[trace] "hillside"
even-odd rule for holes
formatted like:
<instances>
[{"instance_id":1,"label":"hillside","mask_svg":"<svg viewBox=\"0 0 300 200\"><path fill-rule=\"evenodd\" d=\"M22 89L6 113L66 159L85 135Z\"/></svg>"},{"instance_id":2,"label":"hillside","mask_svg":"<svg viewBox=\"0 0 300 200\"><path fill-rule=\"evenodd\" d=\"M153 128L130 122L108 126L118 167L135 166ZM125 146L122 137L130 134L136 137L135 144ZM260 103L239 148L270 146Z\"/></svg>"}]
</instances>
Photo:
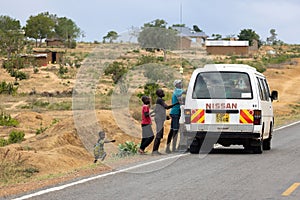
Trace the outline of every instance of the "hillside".
<instances>
[{"instance_id":1,"label":"hillside","mask_svg":"<svg viewBox=\"0 0 300 200\"><path fill-rule=\"evenodd\" d=\"M0 182L0 196L7 195L50 184L89 174L98 173L104 170L110 170L123 163L147 158L139 156L125 159L116 158L112 155L117 152L117 145L126 141L133 141L139 144L141 131L139 122L132 117L134 112L139 112L139 108L130 109L130 114L117 116L132 120L132 123L116 121L114 113L106 107L110 105L110 100L105 93L112 87L112 83L107 76L97 84L97 90L99 94L95 99L97 108L93 111L87 111L82 119L85 128L79 127L74 122L72 107L72 89L76 83L76 68L69 71L71 75L67 78L62 78L57 75L58 65L42 66L37 74L31 69L23 69L30 75L30 79L20 81L18 95L12 96L0 95L1 105L1 110L7 112L21 123L16 127L10 127L0 126L0 137L6 138L12 130L20 130L25 132L25 141L19 144L14 144L0 148L1 166L13 164L23 170L31 171L28 176L14 177L9 173L14 172L12 168L7 167L7 173L2 173L1 179L15 178L15 182L9 180ZM276 117L277 126L300 119L300 58L295 58L292 63L270 67L264 73L268 79L271 90L279 90L279 100L273 103ZM117 143L106 145L108 156L103 164L92 164L93 158L90 147L97 141L97 124L89 124L93 119L94 115L109 139L116 139ZM13 82L14 80L4 69L0 67L1 81ZM126 59L136 59L137 54L128 54ZM92 48L81 47L78 51L92 51ZM189 79L191 69L186 71L185 79ZM168 133L169 122L167 122L165 134ZM188 56L199 56L192 51ZM33 95L27 95L33 91L37 93ZM36 134L38 130L43 130L40 134ZM163 149L166 136L162 142ZM87 137L90 143L86 146ZM21 182L32 182L25 185ZM40 105L46 102L45 106ZM54 108L49 106L59 106Z\"/></svg>"}]
</instances>

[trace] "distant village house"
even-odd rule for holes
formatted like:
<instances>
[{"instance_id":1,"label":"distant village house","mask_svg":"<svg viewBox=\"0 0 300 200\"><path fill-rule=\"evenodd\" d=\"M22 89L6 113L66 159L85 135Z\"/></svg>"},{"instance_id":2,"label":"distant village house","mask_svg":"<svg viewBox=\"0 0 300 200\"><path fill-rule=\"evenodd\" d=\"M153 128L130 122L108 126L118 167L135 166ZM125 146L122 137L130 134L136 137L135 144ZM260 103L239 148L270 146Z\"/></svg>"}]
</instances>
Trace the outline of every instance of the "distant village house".
<instances>
[{"instance_id":1,"label":"distant village house","mask_svg":"<svg viewBox=\"0 0 300 200\"><path fill-rule=\"evenodd\" d=\"M42 63L44 64L42 65L53 64L58 64L62 63L63 59L63 54L65 53L61 50L54 50L44 49L46 50L41 49L37 49L32 52L36 55L46 55L46 57L43 57Z\"/></svg>"},{"instance_id":2,"label":"distant village house","mask_svg":"<svg viewBox=\"0 0 300 200\"><path fill-rule=\"evenodd\" d=\"M180 41L177 48L180 49L189 49L192 47L200 47L204 46L205 42L208 37L204 32L197 32L187 27L173 27L171 28L179 32L180 40Z\"/></svg>"},{"instance_id":3,"label":"distant village house","mask_svg":"<svg viewBox=\"0 0 300 200\"><path fill-rule=\"evenodd\" d=\"M248 55L249 53L249 41L236 41L218 40L207 40L205 43L207 53L213 55Z\"/></svg>"}]
</instances>

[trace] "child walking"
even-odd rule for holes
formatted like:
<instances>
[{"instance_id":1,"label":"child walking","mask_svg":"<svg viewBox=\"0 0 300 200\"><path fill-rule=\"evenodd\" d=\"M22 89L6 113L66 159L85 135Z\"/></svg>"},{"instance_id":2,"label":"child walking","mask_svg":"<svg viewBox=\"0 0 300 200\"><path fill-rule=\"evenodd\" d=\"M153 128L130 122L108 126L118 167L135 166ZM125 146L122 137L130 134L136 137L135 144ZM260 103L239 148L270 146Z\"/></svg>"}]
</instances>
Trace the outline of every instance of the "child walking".
<instances>
[{"instance_id":1,"label":"child walking","mask_svg":"<svg viewBox=\"0 0 300 200\"><path fill-rule=\"evenodd\" d=\"M116 140L106 140L105 137L105 133L104 131L100 131L99 134L99 138L97 142L94 147L94 159L95 157L94 163L96 163L100 157L102 162L105 158L107 154L106 153L104 149L104 143L116 142L114 141Z\"/></svg>"},{"instance_id":2,"label":"child walking","mask_svg":"<svg viewBox=\"0 0 300 200\"><path fill-rule=\"evenodd\" d=\"M147 96L143 96L142 99L143 104L142 109L142 119L141 123L142 129L142 138L140 147L138 150L138 151L140 154L144 154L145 153L145 149L150 145L154 138L154 136L153 131L151 126L152 124L150 113L150 107L149 109L150 102L150 98Z\"/></svg>"}]
</instances>

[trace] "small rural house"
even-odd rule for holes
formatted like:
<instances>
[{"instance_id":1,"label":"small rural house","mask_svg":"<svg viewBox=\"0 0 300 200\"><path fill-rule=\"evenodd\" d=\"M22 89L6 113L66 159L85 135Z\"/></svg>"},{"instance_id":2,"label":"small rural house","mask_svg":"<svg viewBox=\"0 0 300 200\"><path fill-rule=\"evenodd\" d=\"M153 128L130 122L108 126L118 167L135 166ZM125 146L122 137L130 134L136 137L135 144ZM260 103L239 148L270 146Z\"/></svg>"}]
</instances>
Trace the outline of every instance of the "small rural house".
<instances>
[{"instance_id":1,"label":"small rural house","mask_svg":"<svg viewBox=\"0 0 300 200\"><path fill-rule=\"evenodd\" d=\"M181 39L180 43L178 44L178 48L181 49L188 49L194 46L197 47L202 47L208 37L204 32L197 32L187 27L173 27L171 28L179 32L179 35Z\"/></svg>"},{"instance_id":2,"label":"small rural house","mask_svg":"<svg viewBox=\"0 0 300 200\"><path fill-rule=\"evenodd\" d=\"M37 49L33 51L33 53L34 55L39 58L39 62L44 66L48 64L59 64L63 62L63 57L64 51L62 50L58 50L52 49L54 50L44 49Z\"/></svg>"},{"instance_id":3,"label":"small rural house","mask_svg":"<svg viewBox=\"0 0 300 200\"><path fill-rule=\"evenodd\" d=\"M19 56L21 57L25 64L30 64L38 66L43 66L47 65L47 54L42 53L40 54L20 54Z\"/></svg>"},{"instance_id":4,"label":"small rural house","mask_svg":"<svg viewBox=\"0 0 300 200\"><path fill-rule=\"evenodd\" d=\"M207 53L213 55L248 55L249 53L249 41L236 41L218 40L207 40L205 43Z\"/></svg>"}]
</instances>

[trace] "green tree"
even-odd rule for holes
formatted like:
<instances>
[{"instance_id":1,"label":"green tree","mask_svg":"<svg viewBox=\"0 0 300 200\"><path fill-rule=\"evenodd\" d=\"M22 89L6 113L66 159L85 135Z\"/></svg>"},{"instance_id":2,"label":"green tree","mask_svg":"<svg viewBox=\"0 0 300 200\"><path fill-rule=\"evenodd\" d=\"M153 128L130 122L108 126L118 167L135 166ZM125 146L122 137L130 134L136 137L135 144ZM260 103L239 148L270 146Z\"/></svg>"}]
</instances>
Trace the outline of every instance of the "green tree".
<instances>
[{"instance_id":1,"label":"green tree","mask_svg":"<svg viewBox=\"0 0 300 200\"><path fill-rule=\"evenodd\" d=\"M213 39L216 40L221 40L222 39L222 35L220 34L212 34Z\"/></svg>"},{"instance_id":2,"label":"green tree","mask_svg":"<svg viewBox=\"0 0 300 200\"><path fill-rule=\"evenodd\" d=\"M109 31L106 36L103 37L103 43L105 43L108 38L109 42L110 43L111 43L119 37L117 32L113 31Z\"/></svg>"},{"instance_id":3,"label":"green tree","mask_svg":"<svg viewBox=\"0 0 300 200\"><path fill-rule=\"evenodd\" d=\"M267 38L267 43L272 45L276 45L278 43L276 31L275 29L271 29L270 32L271 36Z\"/></svg>"},{"instance_id":4,"label":"green tree","mask_svg":"<svg viewBox=\"0 0 300 200\"><path fill-rule=\"evenodd\" d=\"M164 56L164 60L166 60L166 53L169 48L171 50L176 48L178 44L179 39L177 31L170 28L167 28L167 24L164 20L160 20L158 19L148 23L144 24L138 38L139 45L143 48L154 49L158 49L163 50Z\"/></svg>"},{"instance_id":5,"label":"green tree","mask_svg":"<svg viewBox=\"0 0 300 200\"><path fill-rule=\"evenodd\" d=\"M23 49L25 45L25 40L24 35L21 28L20 21L12 18L8 16L2 16L4 15L0 16L0 49L1 53L7 54L7 58L10 59L12 53L18 53L23 50Z\"/></svg>"},{"instance_id":6,"label":"green tree","mask_svg":"<svg viewBox=\"0 0 300 200\"><path fill-rule=\"evenodd\" d=\"M196 32L203 32L197 25L193 25L193 30Z\"/></svg>"},{"instance_id":7,"label":"green tree","mask_svg":"<svg viewBox=\"0 0 300 200\"><path fill-rule=\"evenodd\" d=\"M56 16L52 15L51 15L47 12L43 12L45 13L41 13L35 16L30 16L28 20L26 21L26 25L24 28L26 37L32 38L36 40L36 46L38 46L38 40L40 40L39 46L40 45L41 47L42 40L48 37L52 37L54 35L55 21Z\"/></svg>"},{"instance_id":8,"label":"green tree","mask_svg":"<svg viewBox=\"0 0 300 200\"><path fill-rule=\"evenodd\" d=\"M78 26L72 20L65 17L61 17L54 20L56 21L55 28L54 27L56 36L60 38L60 39L64 39L66 42L66 46L70 48L71 48L72 42L74 42L76 38L78 38L82 33L82 32Z\"/></svg>"},{"instance_id":9,"label":"green tree","mask_svg":"<svg viewBox=\"0 0 300 200\"><path fill-rule=\"evenodd\" d=\"M251 46L253 45L253 41L256 40L258 41L258 47L262 46L261 45L260 37L254 30L250 29L244 29L239 33L238 37L240 41L249 41L249 45Z\"/></svg>"},{"instance_id":10,"label":"green tree","mask_svg":"<svg viewBox=\"0 0 300 200\"><path fill-rule=\"evenodd\" d=\"M148 23L146 23L145 22L144 27L149 27L162 28L166 28L167 26L167 22L165 20L161 19L157 19L152 21Z\"/></svg>"}]
</instances>

